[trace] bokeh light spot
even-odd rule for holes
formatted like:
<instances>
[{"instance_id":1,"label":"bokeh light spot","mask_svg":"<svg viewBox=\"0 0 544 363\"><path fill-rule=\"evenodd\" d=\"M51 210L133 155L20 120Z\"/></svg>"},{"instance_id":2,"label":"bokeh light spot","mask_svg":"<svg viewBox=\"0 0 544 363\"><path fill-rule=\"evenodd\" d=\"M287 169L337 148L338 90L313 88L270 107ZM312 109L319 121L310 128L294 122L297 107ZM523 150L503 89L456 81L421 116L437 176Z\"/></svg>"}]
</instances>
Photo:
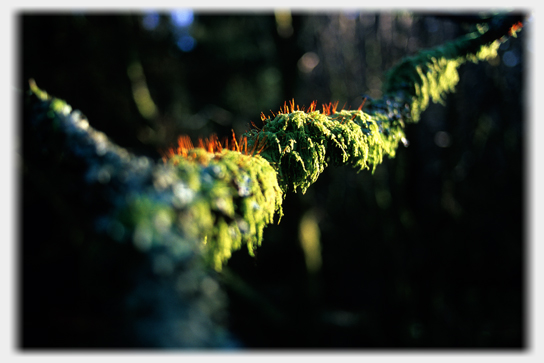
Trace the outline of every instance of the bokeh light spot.
<instances>
[{"instance_id":1,"label":"bokeh light spot","mask_svg":"<svg viewBox=\"0 0 544 363\"><path fill-rule=\"evenodd\" d=\"M444 131L440 131L435 134L434 141L436 145L442 148L446 148L450 146L451 144L451 138L449 134Z\"/></svg>"},{"instance_id":2,"label":"bokeh light spot","mask_svg":"<svg viewBox=\"0 0 544 363\"><path fill-rule=\"evenodd\" d=\"M317 54L313 52L307 52L299 59L298 63L298 67L301 72L305 73L309 73L319 64L320 60Z\"/></svg>"},{"instance_id":3,"label":"bokeh light spot","mask_svg":"<svg viewBox=\"0 0 544 363\"><path fill-rule=\"evenodd\" d=\"M153 30L158 26L160 19L159 14L156 12L148 12L143 16L142 23L145 29L149 30Z\"/></svg>"},{"instance_id":4,"label":"bokeh light spot","mask_svg":"<svg viewBox=\"0 0 544 363\"><path fill-rule=\"evenodd\" d=\"M187 27L191 25L194 19L194 15L192 10L188 9L179 9L171 12L171 20L174 26L179 27Z\"/></svg>"},{"instance_id":5,"label":"bokeh light spot","mask_svg":"<svg viewBox=\"0 0 544 363\"><path fill-rule=\"evenodd\" d=\"M508 67L513 67L517 65L518 63L518 58L514 51L508 51L504 53L502 59L503 63Z\"/></svg>"},{"instance_id":6,"label":"bokeh light spot","mask_svg":"<svg viewBox=\"0 0 544 363\"><path fill-rule=\"evenodd\" d=\"M176 43L177 47L184 52L189 52L193 50L196 45L196 40L192 37L189 35L183 35L178 38L178 39Z\"/></svg>"}]
</instances>

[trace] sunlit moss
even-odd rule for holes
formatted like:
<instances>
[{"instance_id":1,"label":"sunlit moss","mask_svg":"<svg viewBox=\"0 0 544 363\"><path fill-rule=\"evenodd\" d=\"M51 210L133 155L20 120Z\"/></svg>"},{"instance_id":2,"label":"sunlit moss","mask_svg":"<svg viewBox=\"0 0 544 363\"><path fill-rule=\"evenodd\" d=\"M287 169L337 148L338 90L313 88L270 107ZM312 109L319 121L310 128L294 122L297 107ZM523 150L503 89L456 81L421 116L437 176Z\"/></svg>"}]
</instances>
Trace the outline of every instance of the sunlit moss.
<instances>
[{"instance_id":1,"label":"sunlit moss","mask_svg":"<svg viewBox=\"0 0 544 363\"><path fill-rule=\"evenodd\" d=\"M488 28L482 27L475 32L443 45L432 49L423 51L412 57L405 58L387 73L384 85L384 94L404 94L410 106L412 122L417 122L420 118L421 114L428 106L430 101L443 104L446 94L454 91L459 79L458 70L461 65L468 61L476 63L480 61L487 61L497 56L497 51L501 43L498 39L489 40L487 36Z\"/></svg>"},{"instance_id":2,"label":"sunlit moss","mask_svg":"<svg viewBox=\"0 0 544 363\"><path fill-rule=\"evenodd\" d=\"M37 85L35 81L36 80L30 79L29 81L29 85L31 93L37 96L40 100L45 101L50 99L50 97L47 93L46 91L40 89Z\"/></svg>"},{"instance_id":3,"label":"sunlit moss","mask_svg":"<svg viewBox=\"0 0 544 363\"><path fill-rule=\"evenodd\" d=\"M334 166L347 165L360 169L374 169L376 165L382 162L385 155L394 156L399 142L404 136L402 129L393 125L386 117L379 115L371 115L359 110L342 110L334 113L315 111L308 112L300 111L279 114L273 118L265 119L263 128L259 130L251 130L248 134L248 144L252 145L252 140L266 140L266 148L259 154L271 163L277 171L280 185L284 191L300 191L304 194L309 186L315 182L330 162Z\"/></svg>"},{"instance_id":4,"label":"sunlit moss","mask_svg":"<svg viewBox=\"0 0 544 363\"><path fill-rule=\"evenodd\" d=\"M276 172L265 159L257 155L252 156L225 149L220 152L211 153L201 148L196 148L189 151L189 156L175 155L167 159L167 163L175 166L180 178L185 181L195 193L194 201L187 208L184 222L190 224L185 230L192 236L202 241L202 248L207 260L215 269L220 270L224 264L231 256L232 252L241 248L245 243L250 254L254 255L254 249L263 242L263 229L269 224L273 223L276 213L281 219L282 213L281 206L283 195L276 178Z\"/></svg>"},{"instance_id":5,"label":"sunlit moss","mask_svg":"<svg viewBox=\"0 0 544 363\"><path fill-rule=\"evenodd\" d=\"M65 101L58 98L52 97L45 91L40 89L32 78L29 82L30 91L40 99L43 101L50 101L49 105L50 111L60 113L58 114L66 115L71 114L72 110L71 106L66 103Z\"/></svg>"}]
</instances>

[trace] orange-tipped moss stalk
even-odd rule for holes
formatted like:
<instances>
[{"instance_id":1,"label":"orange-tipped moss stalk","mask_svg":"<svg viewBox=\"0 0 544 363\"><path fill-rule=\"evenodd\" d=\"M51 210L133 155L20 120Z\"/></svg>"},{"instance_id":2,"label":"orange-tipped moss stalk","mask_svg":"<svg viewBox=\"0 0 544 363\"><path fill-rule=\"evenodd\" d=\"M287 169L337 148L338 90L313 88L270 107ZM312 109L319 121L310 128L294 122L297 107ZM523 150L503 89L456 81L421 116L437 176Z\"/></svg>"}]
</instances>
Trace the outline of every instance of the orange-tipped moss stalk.
<instances>
[{"instance_id":1,"label":"orange-tipped moss stalk","mask_svg":"<svg viewBox=\"0 0 544 363\"><path fill-rule=\"evenodd\" d=\"M195 154L195 149L202 149L212 154L216 154L216 157L221 157L223 150L235 151L245 155L258 155L266 146L265 139L254 141L251 147L248 147L248 141L247 136L242 135L237 141L234 131L232 131L232 138L230 144L228 138L223 138L223 142L220 142L217 135L213 134L208 138L199 138L197 142L197 146L194 146L189 136L181 135L178 139L178 146L174 150L173 146L163 153L163 160L164 162L176 156L182 156L186 158L194 158ZM174 160L179 160L178 158L174 158Z\"/></svg>"}]
</instances>

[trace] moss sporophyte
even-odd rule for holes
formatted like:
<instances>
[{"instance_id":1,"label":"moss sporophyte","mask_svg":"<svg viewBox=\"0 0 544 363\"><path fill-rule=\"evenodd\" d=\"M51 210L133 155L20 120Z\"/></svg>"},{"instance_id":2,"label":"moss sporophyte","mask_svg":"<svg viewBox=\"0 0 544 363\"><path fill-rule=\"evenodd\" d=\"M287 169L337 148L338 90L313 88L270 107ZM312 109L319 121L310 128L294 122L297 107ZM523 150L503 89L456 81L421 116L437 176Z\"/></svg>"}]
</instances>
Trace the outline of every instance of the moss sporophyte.
<instances>
[{"instance_id":1,"label":"moss sporophyte","mask_svg":"<svg viewBox=\"0 0 544 363\"><path fill-rule=\"evenodd\" d=\"M188 136L179 136L177 147L169 148L164 154L163 159L165 163L175 166L180 177L197 195L189 208L194 221L208 221L202 225L195 225L194 233L200 239L207 258L218 271L230 257L232 252L245 243L251 256L262 241L264 227L272 222L275 214L282 216L281 204L285 193L289 191L305 193L309 186L315 182L326 166L350 165L359 169L374 169L383 159L384 155L394 156L398 143L405 137L400 124L379 112L379 107L373 115L361 111L365 102L356 110L338 110L338 103L323 104L321 111L316 109L317 103L313 101L308 108L297 106L293 99L271 117L261 114L262 128L251 123L253 127L237 139L233 131L231 139L225 138L221 143L216 135L197 140L196 147Z\"/></svg>"}]
</instances>

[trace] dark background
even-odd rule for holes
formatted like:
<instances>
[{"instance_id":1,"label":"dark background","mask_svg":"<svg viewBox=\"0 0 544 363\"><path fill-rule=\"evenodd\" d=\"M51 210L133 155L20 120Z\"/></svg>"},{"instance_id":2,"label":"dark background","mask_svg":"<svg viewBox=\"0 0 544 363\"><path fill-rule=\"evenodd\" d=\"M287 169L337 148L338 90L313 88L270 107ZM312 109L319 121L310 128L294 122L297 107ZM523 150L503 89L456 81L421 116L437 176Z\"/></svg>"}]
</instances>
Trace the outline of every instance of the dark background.
<instances>
[{"instance_id":1,"label":"dark background","mask_svg":"<svg viewBox=\"0 0 544 363\"><path fill-rule=\"evenodd\" d=\"M291 348L526 348L526 218L524 197L527 123L525 76L527 69L525 39L530 26L501 46L498 57L487 63L462 65L456 93L447 96L446 105L431 105L418 124L406 126L409 147L400 146L396 158L386 160L373 172L329 167L305 195L286 194L282 223L268 227L255 259L243 249L234 254L220 279L229 297L228 324L242 347ZM446 42L474 29L470 26L443 14L396 12L357 11L272 13L218 13L191 11L152 13L21 13L17 15L20 44L20 89L25 90L31 77L39 87L85 113L92 126L104 132L115 142L137 153L159 158L160 151L172 145L181 133L194 138L245 132L251 120L259 125L261 112L277 111L284 101L294 98L298 105L334 102L357 109L364 95L380 99L384 72L406 55ZM31 183L23 183L21 208L23 285L25 292L38 288L37 249L26 249L39 226L40 243L79 235L77 231L59 232L52 224L55 209ZM307 268L298 235L301 220L306 214L319 224L322 265L316 272ZM39 324L46 322L47 304L54 300L27 299L21 312ZM40 335L27 327L26 343L39 345ZM62 275L62 266L55 266L55 274Z\"/></svg>"}]
</instances>

